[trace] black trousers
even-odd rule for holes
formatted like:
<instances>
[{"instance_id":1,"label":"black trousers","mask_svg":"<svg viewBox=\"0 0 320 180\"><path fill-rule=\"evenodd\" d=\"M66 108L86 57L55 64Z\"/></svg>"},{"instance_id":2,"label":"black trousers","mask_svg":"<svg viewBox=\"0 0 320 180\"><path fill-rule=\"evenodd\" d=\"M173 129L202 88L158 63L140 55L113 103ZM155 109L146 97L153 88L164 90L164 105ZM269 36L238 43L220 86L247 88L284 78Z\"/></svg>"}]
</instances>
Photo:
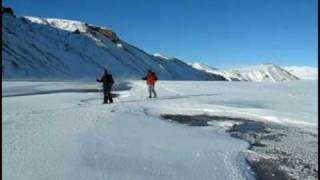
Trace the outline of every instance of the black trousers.
<instances>
[{"instance_id":1,"label":"black trousers","mask_svg":"<svg viewBox=\"0 0 320 180\"><path fill-rule=\"evenodd\" d=\"M111 91L111 88L113 87L109 86L108 87L104 87L104 103L108 103L108 100L110 103L114 103L113 102Z\"/></svg>"}]
</instances>

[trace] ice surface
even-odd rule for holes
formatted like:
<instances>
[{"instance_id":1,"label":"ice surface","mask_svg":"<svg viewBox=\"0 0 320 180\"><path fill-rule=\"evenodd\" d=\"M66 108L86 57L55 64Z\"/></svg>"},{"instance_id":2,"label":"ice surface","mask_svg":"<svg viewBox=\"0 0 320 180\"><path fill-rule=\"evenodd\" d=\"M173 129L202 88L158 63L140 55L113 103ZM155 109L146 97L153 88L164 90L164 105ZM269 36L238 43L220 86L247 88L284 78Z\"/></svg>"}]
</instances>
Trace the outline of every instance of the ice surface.
<instances>
[{"instance_id":1,"label":"ice surface","mask_svg":"<svg viewBox=\"0 0 320 180\"><path fill-rule=\"evenodd\" d=\"M317 135L317 81L296 81L276 83L259 83L237 82L161 81L155 86L159 97L155 99L147 99L147 88L144 81L130 81L131 89L113 92L120 95L112 105L102 105L102 92L86 92L78 93L72 92L19 96L3 97L3 112L2 116L3 132L3 178L12 180L19 179L157 179L253 179L252 172L248 167L241 152L245 151L249 144L244 141L227 136L209 128L190 127L168 122L160 119L161 114L194 114L220 115L253 119L259 121L276 123L280 126L293 127L305 132ZM88 82L13 82L3 81L3 93L14 95L36 92L46 92L52 90L81 89L101 89L100 85ZM222 123L218 126L231 126ZM306 140L301 137L300 141Z\"/></svg>"}]
</instances>

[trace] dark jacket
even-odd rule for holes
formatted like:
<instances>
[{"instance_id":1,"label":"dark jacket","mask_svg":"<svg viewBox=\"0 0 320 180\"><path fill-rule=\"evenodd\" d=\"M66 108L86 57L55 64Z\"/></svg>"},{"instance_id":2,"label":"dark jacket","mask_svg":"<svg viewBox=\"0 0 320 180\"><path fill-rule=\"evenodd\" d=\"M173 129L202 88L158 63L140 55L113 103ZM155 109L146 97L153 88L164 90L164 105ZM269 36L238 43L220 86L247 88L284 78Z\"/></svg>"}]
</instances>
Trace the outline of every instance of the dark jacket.
<instances>
[{"instance_id":1,"label":"dark jacket","mask_svg":"<svg viewBox=\"0 0 320 180\"><path fill-rule=\"evenodd\" d=\"M97 79L97 82L99 82L103 83L103 87L104 89L108 88L112 89L111 88L114 82L113 78L111 74L105 74L100 78L102 79Z\"/></svg>"}]
</instances>

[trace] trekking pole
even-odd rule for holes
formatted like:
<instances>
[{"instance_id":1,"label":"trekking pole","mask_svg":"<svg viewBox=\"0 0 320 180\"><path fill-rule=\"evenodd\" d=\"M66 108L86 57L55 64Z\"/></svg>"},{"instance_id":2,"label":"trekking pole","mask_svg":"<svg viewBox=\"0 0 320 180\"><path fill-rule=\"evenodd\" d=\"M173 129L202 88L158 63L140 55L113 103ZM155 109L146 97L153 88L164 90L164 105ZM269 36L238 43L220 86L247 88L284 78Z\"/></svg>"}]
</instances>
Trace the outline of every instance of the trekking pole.
<instances>
[{"instance_id":1,"label":"trekking pole","mask_svg":"<svg viewBox=\"0 0 320 180\"><path fill-rule=\"evenodd\" d=\"M144 87L142 82L140 88L141 86L140 90L141 88L140 93L140 100L143 101L143 95Z\"/></svg>"}]
</instances>

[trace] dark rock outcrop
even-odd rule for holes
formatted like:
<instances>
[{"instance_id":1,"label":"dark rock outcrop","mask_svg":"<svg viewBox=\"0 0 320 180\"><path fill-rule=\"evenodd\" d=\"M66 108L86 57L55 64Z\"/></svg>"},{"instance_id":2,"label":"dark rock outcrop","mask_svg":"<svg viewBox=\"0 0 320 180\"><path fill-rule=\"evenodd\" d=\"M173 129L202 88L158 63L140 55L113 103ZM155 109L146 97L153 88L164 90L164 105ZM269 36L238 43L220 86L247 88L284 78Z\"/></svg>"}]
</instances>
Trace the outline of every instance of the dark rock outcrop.
<instances>
[{"instance_id":1,"label":"dark rock outcrop","mask_svg":"<svg viewBox=\"0 0 320 180\"><path fill-rule=\"evenodd\" d=\"M119 39L115 32L114 32L110 29L103 28L101 27L89 25L88 27L91 31L92 30L96 31L100 33L111 40L111 41L115 43L119 42Z\"/></svg>"},{"instance_id":2,"label":"dark rock outcrop","mask_svg":"<svg viewBox=\"0 0 320 180\"><path fill-rule=\"evenodd\" d=\"M5 13L10 14L14 16L15 16L13 11L12 8L8 7L2 7L1 10L3 15Z\"/></svg>"}]
</instances>

